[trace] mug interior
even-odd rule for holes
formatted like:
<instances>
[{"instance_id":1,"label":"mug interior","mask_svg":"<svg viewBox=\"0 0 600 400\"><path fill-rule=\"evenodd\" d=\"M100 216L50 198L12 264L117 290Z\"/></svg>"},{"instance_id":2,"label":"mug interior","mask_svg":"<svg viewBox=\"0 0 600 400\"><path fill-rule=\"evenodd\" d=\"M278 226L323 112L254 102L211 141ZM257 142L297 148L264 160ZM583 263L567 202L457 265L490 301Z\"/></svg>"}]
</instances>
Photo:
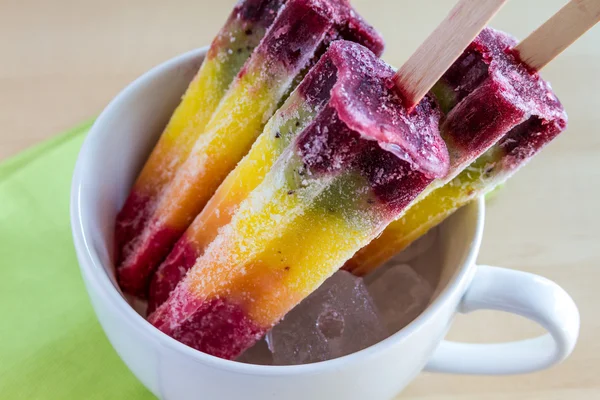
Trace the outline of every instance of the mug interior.
<instances>
[{"instance_id":1,"label":"mug interior","mask_svg":"<svg viewBox=\"0 0 600 400\"><path fill-rule=\"evenodd\" d=\"M109 290L126 307L127 300L117 285L113 261L113 243L114 221L137 175L188 85L198 69L206 52L203 48L182 55L156 67L135 81L119 94L104 111L91 129L80 153L73 182L72 205L73 225L76 247L80 257L90 262L82 262L82 269L87 270L93 278L104 281L107 276L112 286ZM458 281L466 277L468 268L474 261L479 245L483 221L483 201L480 200L460 210L440 225L437 246L439 260L434 297L429 306L411 325L431 314L438 303L444 302L444 294L454 288ZM384 342L404 333L406 328L384 341ZM143 321L149 329L155 329Z\"/></svg>"}]
</instances>

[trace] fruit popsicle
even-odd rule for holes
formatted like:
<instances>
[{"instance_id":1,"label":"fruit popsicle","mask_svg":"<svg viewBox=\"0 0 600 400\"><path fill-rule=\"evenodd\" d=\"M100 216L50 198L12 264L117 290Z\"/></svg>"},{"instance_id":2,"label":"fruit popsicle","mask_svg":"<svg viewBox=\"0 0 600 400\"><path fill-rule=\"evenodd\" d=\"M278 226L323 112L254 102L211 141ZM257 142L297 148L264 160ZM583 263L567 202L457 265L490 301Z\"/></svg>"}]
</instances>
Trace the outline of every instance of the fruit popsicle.
<instances>
[{"instance_id":1,"label":"fruit popsicle","mask_svg":"<svg viewBox=\"0 0 600 400\"><path fill-rule=\"evenodd\" d=\"M116 247L118 251L133 238L142 228L149 217L150 211L159 194L175 174L178 168L187 158L198 136L203 132L206 125L231 83L273 22L285 0L242 0L235 6L228 19L212 43L203 63L187 90L137 179L117 219L115 234Z\"/></svg>"},{"instance_id":2,"label":"fruit popsicle","mask_svg":"<svg viewBox=\"0 0 600 400\"><path fill-rule=\"evenodd\" d=\"M166 259L158 268L152 278L148 296L148 314L164 302L175 287L216 236L219 228L229 223L233 214L241 202L259 184L281 154L290 143L306 126L326 104L329 99L331 90L336 80L336 61L326 53L310 71L301 83L266 125L263 132L255 142L251 149L219 187L205 207L178 241Z\"/></svg>"},{"instance_id":3,"label":"fruit popsicle","mask_svg":"<svg viewBox=\"0 0 600 400\"><path fill-rule=\"evenodd\" d=\"M229 224L224 227L166 301L149 318L150 322L165 333L194 348L222 358L233 359L250 346L297 304L337 270L356 251L377 236L387 224L397 218L425 187L435 179L446 175L448 167L448 152L439 134L439 113L430 99L424 99L409 115L404 108L392 80L394 71L363 46L345 41L334 42L326 53L336 67L336 80L327 103L282 154L263 180L240 205Z\"/></svg>"},{"instance_id":4,"label":"fruit popsicle","mask_svg":"<svg viewBox=\"0 0 600 400\"><path fill-rule=\"evenodd\" d=\"M449 182L504 136L510 129L528 119L531 111L527 104L518 100L525 83L514 76L520 72L515 70L506 64L505 51L516 44L515 39L505 33L489 28L484 28L463 53L444 74L431 90L432 94L446 115L440 127L440 131L450 153L450 167L446 176L433 182L419 197L419 202L433 191Z\"/></svg>"},{"instance_id":5,"label":"fruit popsicle","mask_svg":"<svg viewBox=\"0 0 600 400\"><path fill-rule=\"evenodd\" d=\"M504 70L498 70L496 61L512 39L502 33L486 28L481 33L435 86L433 92L448 113L447 117L440 127L441 134L450 152L450 167L447 175L435 181L419 196L418 200L423 198L435 188L442 186L453 178L463 169L495 143L514 125L526 117L523 108L513 103L512 99L516 96L515 91L511 86ZM259 181L264 174L258 169L254 172L252 164L258 163L265 149L258 147L253 150L255 154L238 167L239 173L234 173L226 179L227 185L219 189L207 208L201 213L157 272L153 280L150 291L149 311L153 311L156 306L162 303L201 253L203 248L215 237L216 230L229 221L229 216L236 206ZM465 77L472 77L470 81L465 81ZM492 60L492 65L488 65L488 60ZM237 189L231 185L237 185Z\"/></svg>"},{"instance_id":6,"label":"fruit popsicle","mask_svg":"<svg viewBox=\"0 0 600 400\"><path fill-rule=\"evenodd\" d=\"M506 77L506 81L513 89L510 99L514 109L522 109L522 116L516 121L507 124L502 139L446 185L436 189L412 207L397 221L390 224L380 236L360 251L345 264L344 268L358 275L365 275L375 269L468 202L490 191L513 174L544 146L566 128L567 118L565 111L548 83L522 63L513 50L517 41L503 33L487 28L465 53L448 71L434 89L437 98L451 119L458 106L468 110L469 89L485 78L484 70ZM473 46L480 46L486 42L488 47L497 49L487 57L487 66L471 55ZM495 119L504 111L488 108L488 119Z\"/></svg>"},{"instance_id":7,"label":"fruit popsicle","mask_svg":"<svg viewBox=\"0 0 600 400\"><path fill-rule=\"evenodd\" d=\"M142 297L146 296L150 276L194 218L202 209L222 181L249 149L295 79L311 61L317 53L332 40L340 36L354 39L369 46L379 54L383 49L382 40L374 30L356 15L346 0L288 0L261 42L244 66L221 101L187 159L180 167L173 180L160 196L155 207L141 232L123 248L123 258L117 269L119 282L123 291Z\"/></svg>"}]
</instances>

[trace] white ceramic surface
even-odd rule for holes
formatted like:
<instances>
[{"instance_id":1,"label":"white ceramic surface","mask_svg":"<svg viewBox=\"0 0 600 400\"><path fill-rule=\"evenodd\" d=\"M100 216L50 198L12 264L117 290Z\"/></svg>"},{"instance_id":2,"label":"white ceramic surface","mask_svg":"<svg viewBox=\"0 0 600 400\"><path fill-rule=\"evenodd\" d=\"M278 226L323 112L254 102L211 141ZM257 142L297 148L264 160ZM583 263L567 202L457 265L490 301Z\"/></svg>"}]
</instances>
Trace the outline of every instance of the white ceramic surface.
<instances>
[{"instance_id":1,"label":"white ceramic surface","mask_svg":"<svg viewBox=\"0 0 600 400\"><path fill-rule=\"evenodd\" d=\"M84 281L99 320L114 348L132 371L154 394L163 399L338 399L389 399L399 392L424 368L441 372L480 374L500 374L523 373L546 368L559 362L570 354L576 342L579 329L579 314L571 298L557 285L543 278L520 272L475 264L483 232L484 204L482 200L462 209L441 226L440 245L444 260L440 283L435 299L425 312L402 331L369 348L342 358L309 365L277 367L248 365L216 358L191 349L156 330L131 308L116 286L112 262L112 235L115 216L144 160L201 62L206 48L184 54L153 69L131 84L110 103L93 126L81 150L74 174L71 199L71 213L74 241ZM501 310L521 315L540 323L549 333L539 338L504 344L467 344L442 341L456 312L473 312L480 309Z\"/></svg>"}]
</instances>

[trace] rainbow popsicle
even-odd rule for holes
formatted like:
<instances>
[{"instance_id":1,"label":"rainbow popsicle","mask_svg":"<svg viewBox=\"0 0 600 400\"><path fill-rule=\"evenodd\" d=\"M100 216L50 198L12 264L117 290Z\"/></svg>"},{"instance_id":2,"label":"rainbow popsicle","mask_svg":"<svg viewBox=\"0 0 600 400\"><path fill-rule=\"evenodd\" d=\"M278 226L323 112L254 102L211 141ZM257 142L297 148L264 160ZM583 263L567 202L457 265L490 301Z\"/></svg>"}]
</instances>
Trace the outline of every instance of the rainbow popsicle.
<instances>
[{"instance_id":1,"label":"rainbow popsicle","mask_svg":"<svg viewBox=\"0 0 600 400\"><path fill-rule=\"evenodd\" d=\"M357 275L364 275L375 269L468 202L492 190L524 165L545 145L566 128L567 118L565 111L548 83L521 63L512 50L517 41L507 35L490 29L485 29L471 47L484 45L495 50L487 58L487 71L506 77L506 81L513 89L514 95L510 97L513 108L522 110L522 115L518 120L506 124L502 139L446 185L435 190L408 210L403 217L389 225L382 235L361 250L343 267ZM460 107L469 115L469 89L487 79L484 65L477 66L468 49L444 76L435 89L437 97L449 113L447 124L453 116L454 111ZM488 119L493 120L503 112L494 108L488 108Z\"/></svg>"},{"instance_id":2,"label":"rainbow popsicle","mask_svg":"<svg viewBox=\"0 0 600 400\"><path fill-rule=\"evenodd\" d=\"M242 200L246 198L250 192L256 188L281 154L290 143L306 126L327 103L332 88L336 81L336 66L327 52L310 71L301 83L266 125L263 132L255 142L250 151L227 177L201 212L178 241L165 261L159 266L151 281L148 298L148 313L153 312L155 308L164 302L175 287L193 265L198 257L202 255L204 250L217 235L219 229L228 223Z\"/></svg>"},{"instance_id":3,"label":"rainbow popsicle","mask_svg":"<svg viewBox=\"0 0 600 400\"><path fill-rule=\"evenodd\" d=\"M341 36L351 38L369 46L379 54L382 50L382 41L375 31L356 15L346 0L289 0L280 12L263 39L234 81L210 119L187 159L180 167L173 180L158 198L157 203L139 234L123 247L123 258L117 269L119 283L124 291L141 297L145 296L151 274L208 201L221 182L247 152L296 78L331 41Z\"/></svg>"},{"instance_id":4,"label":"rainbow popsicle","mask_svg":"<svg viewBox=\"0 0 600 400\"><path fill-rule=\"evenodd\" d=\"M418 201L429 195L433 191L449 182L486 151L500 140L512 128L529 118L531 110L525 103L516 100L525 89L524 82L513 76L519 72L507 67L505 52L517 43L514 38L502 32L489 28L484 28L463 53L436 84L432 90L433 95L446 115L440 127L440 131L450 153L450 166L448 174L443 178L435 181L420 195Z\"/></svg>"},{"instance_id":5,"label":"rainbow popsicle","mask_svg":"<svg viewBox=\"0 0 600 400\"><path fill-rule=\"evenodd\" d=\"M201 67L187 90L137 179L117 219L115 235L118 262L122 262L120 252L141 230L150 216L150 212L160 193L176 173L179 167L186 159L199 135L203 133L206 125L231 83L273 22L285 0L242 0L235 6L226 22L214 40Z\"/></svg>"},{"instance_id":6,"label":"rainbow popsicle","mask_svg":"<svg viewBox=\"0 0 600 400\"><path fill-rule=\"evenodd\" d=\"M485 29L476 39L436 85L434 92L448 114L440 129L450 154L450 167L447 175L436 180L421 194L417 200L422 199L434 190L449 182L469 164L493 145L513 126L526 118L523 108L512 101L518 95L506 75L510 72L499 68L497 61L502 53L514 40L508 36L491 29ZM259 170L253 171L253 165L265 158L260 154L267 149L258 146L254 150L254 155L239 166L239 173L232 174L227 180L227 185L221 188L215 197L182 238L173 252L161 267L154 278L150 292L149 310L153 311L156 306L162 303L201 253L203 248L214 238L217 229L229 221L227 209L232 210L260 180L256 180L265 174ZM233 189L231 185L246 186L246 190L240 189Z\"/></svg>"},{"instance_id":7,"label":"rainbow popsicle","mask_svg":"<svg viewBox=\"0 0 600 400\"><path fill-rule=\"evenodd\" d=\"M191 347L223 358L232 359L256 341L286 313L331 275L357 250L369 242L403 211L434 179L446 176L448 167L448 153L438 129L440 114L428 98L423 101L408 115L393 85L394 71L363 46L343 40L332 44L326 55L336 68L336 80L327 103L282 154L263 180L240 205L229 224L224 227L167 300L148 318L156 327Z\"/></svg>"}]
</instances>

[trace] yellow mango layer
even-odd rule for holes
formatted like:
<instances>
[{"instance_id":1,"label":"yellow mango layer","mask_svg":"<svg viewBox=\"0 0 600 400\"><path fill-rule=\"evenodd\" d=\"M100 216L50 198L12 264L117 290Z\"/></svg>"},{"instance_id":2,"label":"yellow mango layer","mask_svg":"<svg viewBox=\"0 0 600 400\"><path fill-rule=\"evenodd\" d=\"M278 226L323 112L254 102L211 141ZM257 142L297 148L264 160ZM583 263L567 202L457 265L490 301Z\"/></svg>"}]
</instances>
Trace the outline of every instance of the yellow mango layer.
<instances>
[{"instance_id":1,"label":"yellow mango layer","mask_svg":"<svg viewBox=\"0 0 600 400\"><path fill-rule=\"evenodd\" d=\"M285 186L275 191L261 202L261 196L252 195L243 205L232 221L210 246L185 279L186 284L195 298L209 299L219 296L241 306L255 323L264 327L271 327L299 302L313 291L359 248L375 236L380 225L374 209L367 207L367 192L364 196L364 204L359 206L360 210L348 211L339 199L337 191L330 186L331 182L320 182L321 187L310 190L313 201L306 198L301 190L291 194ZM342 185L361 184L347 180Z\"/></svg>"},{"instance_id":2,"label":"yellow mango layer","mask_svg":"<svg viewBox=\"0 0 600 400\"><path fill-rule=\"evenodd\" d=\"M178 229L185 229L191 221L203 208L222 181L249 149L274 111L276 100L283 95L268 88L273 87L280 87L288 85L275 85L264 82L274 77L248 72L239 77L230 91L220 104L189 156L187 160L162 196L155 215L156 220L159 224ZM260 62L256 56L255 61Z\"/></svg>"},{"instance_id":3,"label":"yellow mango layer","mask_svg":"<svg viewBox=\"0 0 600 400\"><path fill-rule=\"evenodd\" d=\"M300 94L294 93L286 102L265 127L263 132L255 142L249 152L221 184L210 200L185 233L186 239L192 242L197 249L203 249L217 236L218 229L230 222L233 213L239 205L263 180L265 176L290 141L304 126L306 122L311 120L314 115L315 111L306 106L305 101Z\"/></svg>"},{"instance_id":4,"label":"yellow mango layer","mask_svg":"<svg viewBox=\"0 0 600 400\"><path fill-rule=\"evenodd\" d=\"M461 172L458 176L445 185L432 191L426 197L409 208L401 218L393 222L385 229L381 235L359 251L345 264L344 268L359 276L365 275L374 270L436 226L461 207L490 190L498 183L496 179L489 179L485 172L489 159L482 157Z\"/></svg>"},{"instance_id":5,"label":"yellow mango layer","mask_svg":"<svg viewBox=\"0 0 600 400\"><path fill-rule=\"evenodd\" d=\"M223 47L219 50L211 49L198 72L187 89L164 131L146 163L135 184L134 190L139 190L150 196L158 194L176 172L179 166L186 160L199 136L203 133L206 126L227 90L245 61L250 55L252 48L230 54L227 47L222 46L222 41L215 41L214 46ZM241 26L227 36L239 41L248 39ZM264 29L257 28L255 34L259 38L264 35Z\"/></svg>"}]
</instances>

